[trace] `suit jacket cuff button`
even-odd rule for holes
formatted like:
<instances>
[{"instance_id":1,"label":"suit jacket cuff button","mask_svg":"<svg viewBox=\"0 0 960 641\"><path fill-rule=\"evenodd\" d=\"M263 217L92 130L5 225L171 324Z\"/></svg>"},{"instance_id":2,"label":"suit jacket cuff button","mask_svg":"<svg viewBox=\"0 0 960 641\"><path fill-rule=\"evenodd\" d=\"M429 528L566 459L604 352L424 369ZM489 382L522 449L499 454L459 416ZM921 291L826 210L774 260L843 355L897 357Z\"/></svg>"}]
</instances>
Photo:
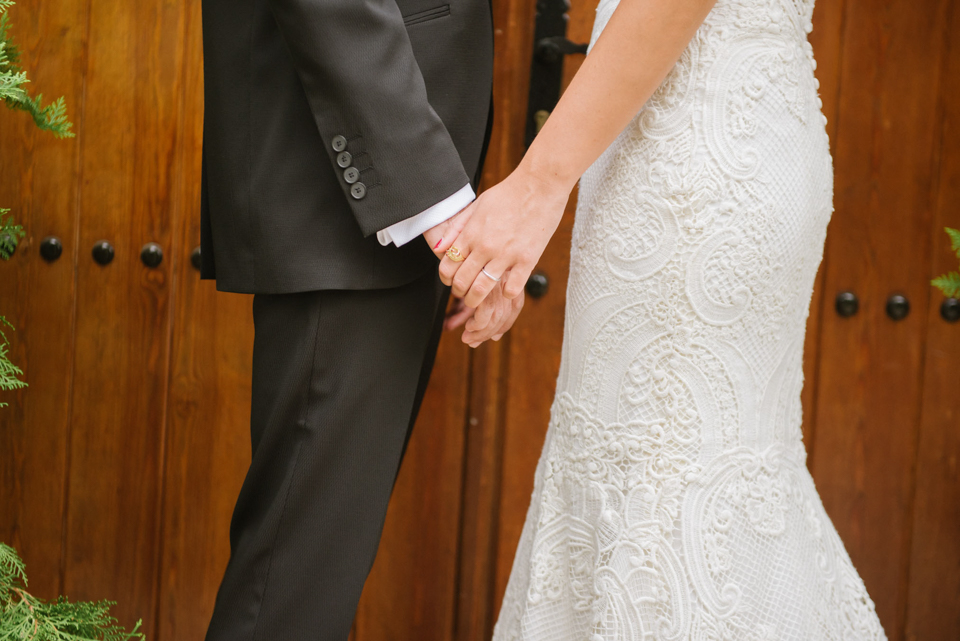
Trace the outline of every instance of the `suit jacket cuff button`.
<instances>
[{"instance_id":1,"label":"suit jacket cuff button","mask_svg":"<svg viewBox=\"0 0 960 641\"><path fill-rule=\"evenodd\" d=\"M360 200L364 198L367 192L366 186L361 182L357 182L352 185L350 192L351 196L356 200Z\"/></svg>"}]
</instances>

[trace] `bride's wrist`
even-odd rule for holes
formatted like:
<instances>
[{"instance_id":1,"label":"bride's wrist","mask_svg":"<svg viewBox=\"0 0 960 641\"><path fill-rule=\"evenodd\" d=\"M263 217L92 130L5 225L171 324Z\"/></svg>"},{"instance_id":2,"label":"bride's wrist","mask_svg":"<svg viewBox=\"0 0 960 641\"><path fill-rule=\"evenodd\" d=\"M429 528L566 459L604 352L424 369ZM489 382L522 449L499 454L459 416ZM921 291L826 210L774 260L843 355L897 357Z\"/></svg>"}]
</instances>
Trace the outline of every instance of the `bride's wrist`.
<instances>
[{"instance_id":1,"label":"bride's wrist","mask_svg":"<svg viewBox=\"0 0 960 641\"><path fill-rule=\"evenodd\" d=\"M574 176L562 163L538 153L532 146L515 171L527 183L535 186L536 190L546 197L555 196L566 201L580 176Z\"/></svg>"}]
</instances>

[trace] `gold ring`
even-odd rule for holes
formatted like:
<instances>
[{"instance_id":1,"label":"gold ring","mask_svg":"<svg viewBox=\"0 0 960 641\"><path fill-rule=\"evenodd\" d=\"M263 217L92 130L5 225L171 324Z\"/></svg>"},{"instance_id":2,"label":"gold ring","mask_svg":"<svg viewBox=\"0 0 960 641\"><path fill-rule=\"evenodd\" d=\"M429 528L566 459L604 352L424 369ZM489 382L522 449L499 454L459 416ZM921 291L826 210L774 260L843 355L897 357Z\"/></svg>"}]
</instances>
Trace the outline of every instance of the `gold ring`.
<instances>
[{"instance_id":1,"label":"gold ring","mask_svg":"<svg viewBox=\"0 0 960 641\"><path fill-rule=\"evenodd\" d=\"M461 262L465 260L465 256L463 256L458 248L451 246L446 252L445 254L451 261L456 262Z\"/></svg>"}]
</instances>

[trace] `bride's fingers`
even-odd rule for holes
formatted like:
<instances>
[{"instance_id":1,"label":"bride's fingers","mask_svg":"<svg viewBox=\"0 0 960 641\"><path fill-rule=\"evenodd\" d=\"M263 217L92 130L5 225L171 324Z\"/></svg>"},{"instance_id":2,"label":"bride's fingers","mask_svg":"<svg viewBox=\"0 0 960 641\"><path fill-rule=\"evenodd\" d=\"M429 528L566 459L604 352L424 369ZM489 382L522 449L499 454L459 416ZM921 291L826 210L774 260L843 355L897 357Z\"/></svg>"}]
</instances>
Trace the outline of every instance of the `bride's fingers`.
<instances>
[{"instance_id":1,"label":"bride's fingers","mask_svg":"<svg viewBox=\"0 0 960 641\"><path fill-rule=\"evenodd\" d=\"M464 297L465 304L469 306L479 306L481 302L487 298L488 294L501 284L501 280L504 273L503 269L496 260L486 264L482 269Z\"/></svg>"},{"instance_id":2,"label":"bride's fingers","mask_svg":"<svg viewBox=\"0 0 960 641\"><path fill-rule=\"evenodd\" d=\"M446 251L452 246L453 246L456 240L456 235L450 234L441 238L438 243L431 248L434 253L442 260Z\"/></svg>"},{"instance_id":3,"label":"bride's fingers","mask_svg":"<svg viewBox=\"0 0 960 641\"><path fill-rule=\"evenodd\" d=\"M439 273L441 281L448 286L452 285L455 276L465 261L454 261L448 255L444 254L439 265ZM459 244L451 243L451 246L455 246L462 256L465 258L469 256L469 246L464 238Z\"/></svg>"},{"instance_id":4,"label":"bride's fingers","mask_svg":"<svg viewBox=\"0 0 960 641\"><path fill-rule=\"evenodd\" d=\"M466 259L460 264L455 273L452 280L452 292L454 296L464 297L465 305L476 308L479 304L479 300L472 304L467 300L465 295L479 275L481 269L487 262L480 251L474 250L466 255Z\"/></svg>"},{"instance_id":5,"label":"bride's fingers","mask_svg":"<svg viewBox=\"0 0 960 641\"><path fill-rule=\"evenodd\" d=\"M509 273L504 279L503 286L503 295L509 299L514 299L522 293L531 274L533 267L524 267L519 265L512 268Z\"/></svg>"}]
</instances>

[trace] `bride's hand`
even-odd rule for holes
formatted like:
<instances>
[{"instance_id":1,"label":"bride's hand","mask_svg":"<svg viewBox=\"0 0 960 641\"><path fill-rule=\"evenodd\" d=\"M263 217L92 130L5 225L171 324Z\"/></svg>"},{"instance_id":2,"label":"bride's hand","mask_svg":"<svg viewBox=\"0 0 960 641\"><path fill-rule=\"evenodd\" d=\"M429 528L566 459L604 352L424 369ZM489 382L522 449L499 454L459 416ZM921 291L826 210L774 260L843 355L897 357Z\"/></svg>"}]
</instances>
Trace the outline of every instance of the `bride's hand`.
<instances>
[{"instance_id":1,"label":"bride's hand","mask_svg":"<svg viewBox=\"0 0 960 641\"><path fill-rule=\"evenodd\" d=\"M497 283L496 279L506 274L503 280L503 295L510 299L516 298L521 292L561 219L572 187L561 182L542 178L520 166L501 183L485 191L464 212L469 219L453 244L466 259L458 263L444 255L439 268L441 280L452 287L454 296L462 297L467 306L477 308Z\"/></svg>"}]
</instances>

